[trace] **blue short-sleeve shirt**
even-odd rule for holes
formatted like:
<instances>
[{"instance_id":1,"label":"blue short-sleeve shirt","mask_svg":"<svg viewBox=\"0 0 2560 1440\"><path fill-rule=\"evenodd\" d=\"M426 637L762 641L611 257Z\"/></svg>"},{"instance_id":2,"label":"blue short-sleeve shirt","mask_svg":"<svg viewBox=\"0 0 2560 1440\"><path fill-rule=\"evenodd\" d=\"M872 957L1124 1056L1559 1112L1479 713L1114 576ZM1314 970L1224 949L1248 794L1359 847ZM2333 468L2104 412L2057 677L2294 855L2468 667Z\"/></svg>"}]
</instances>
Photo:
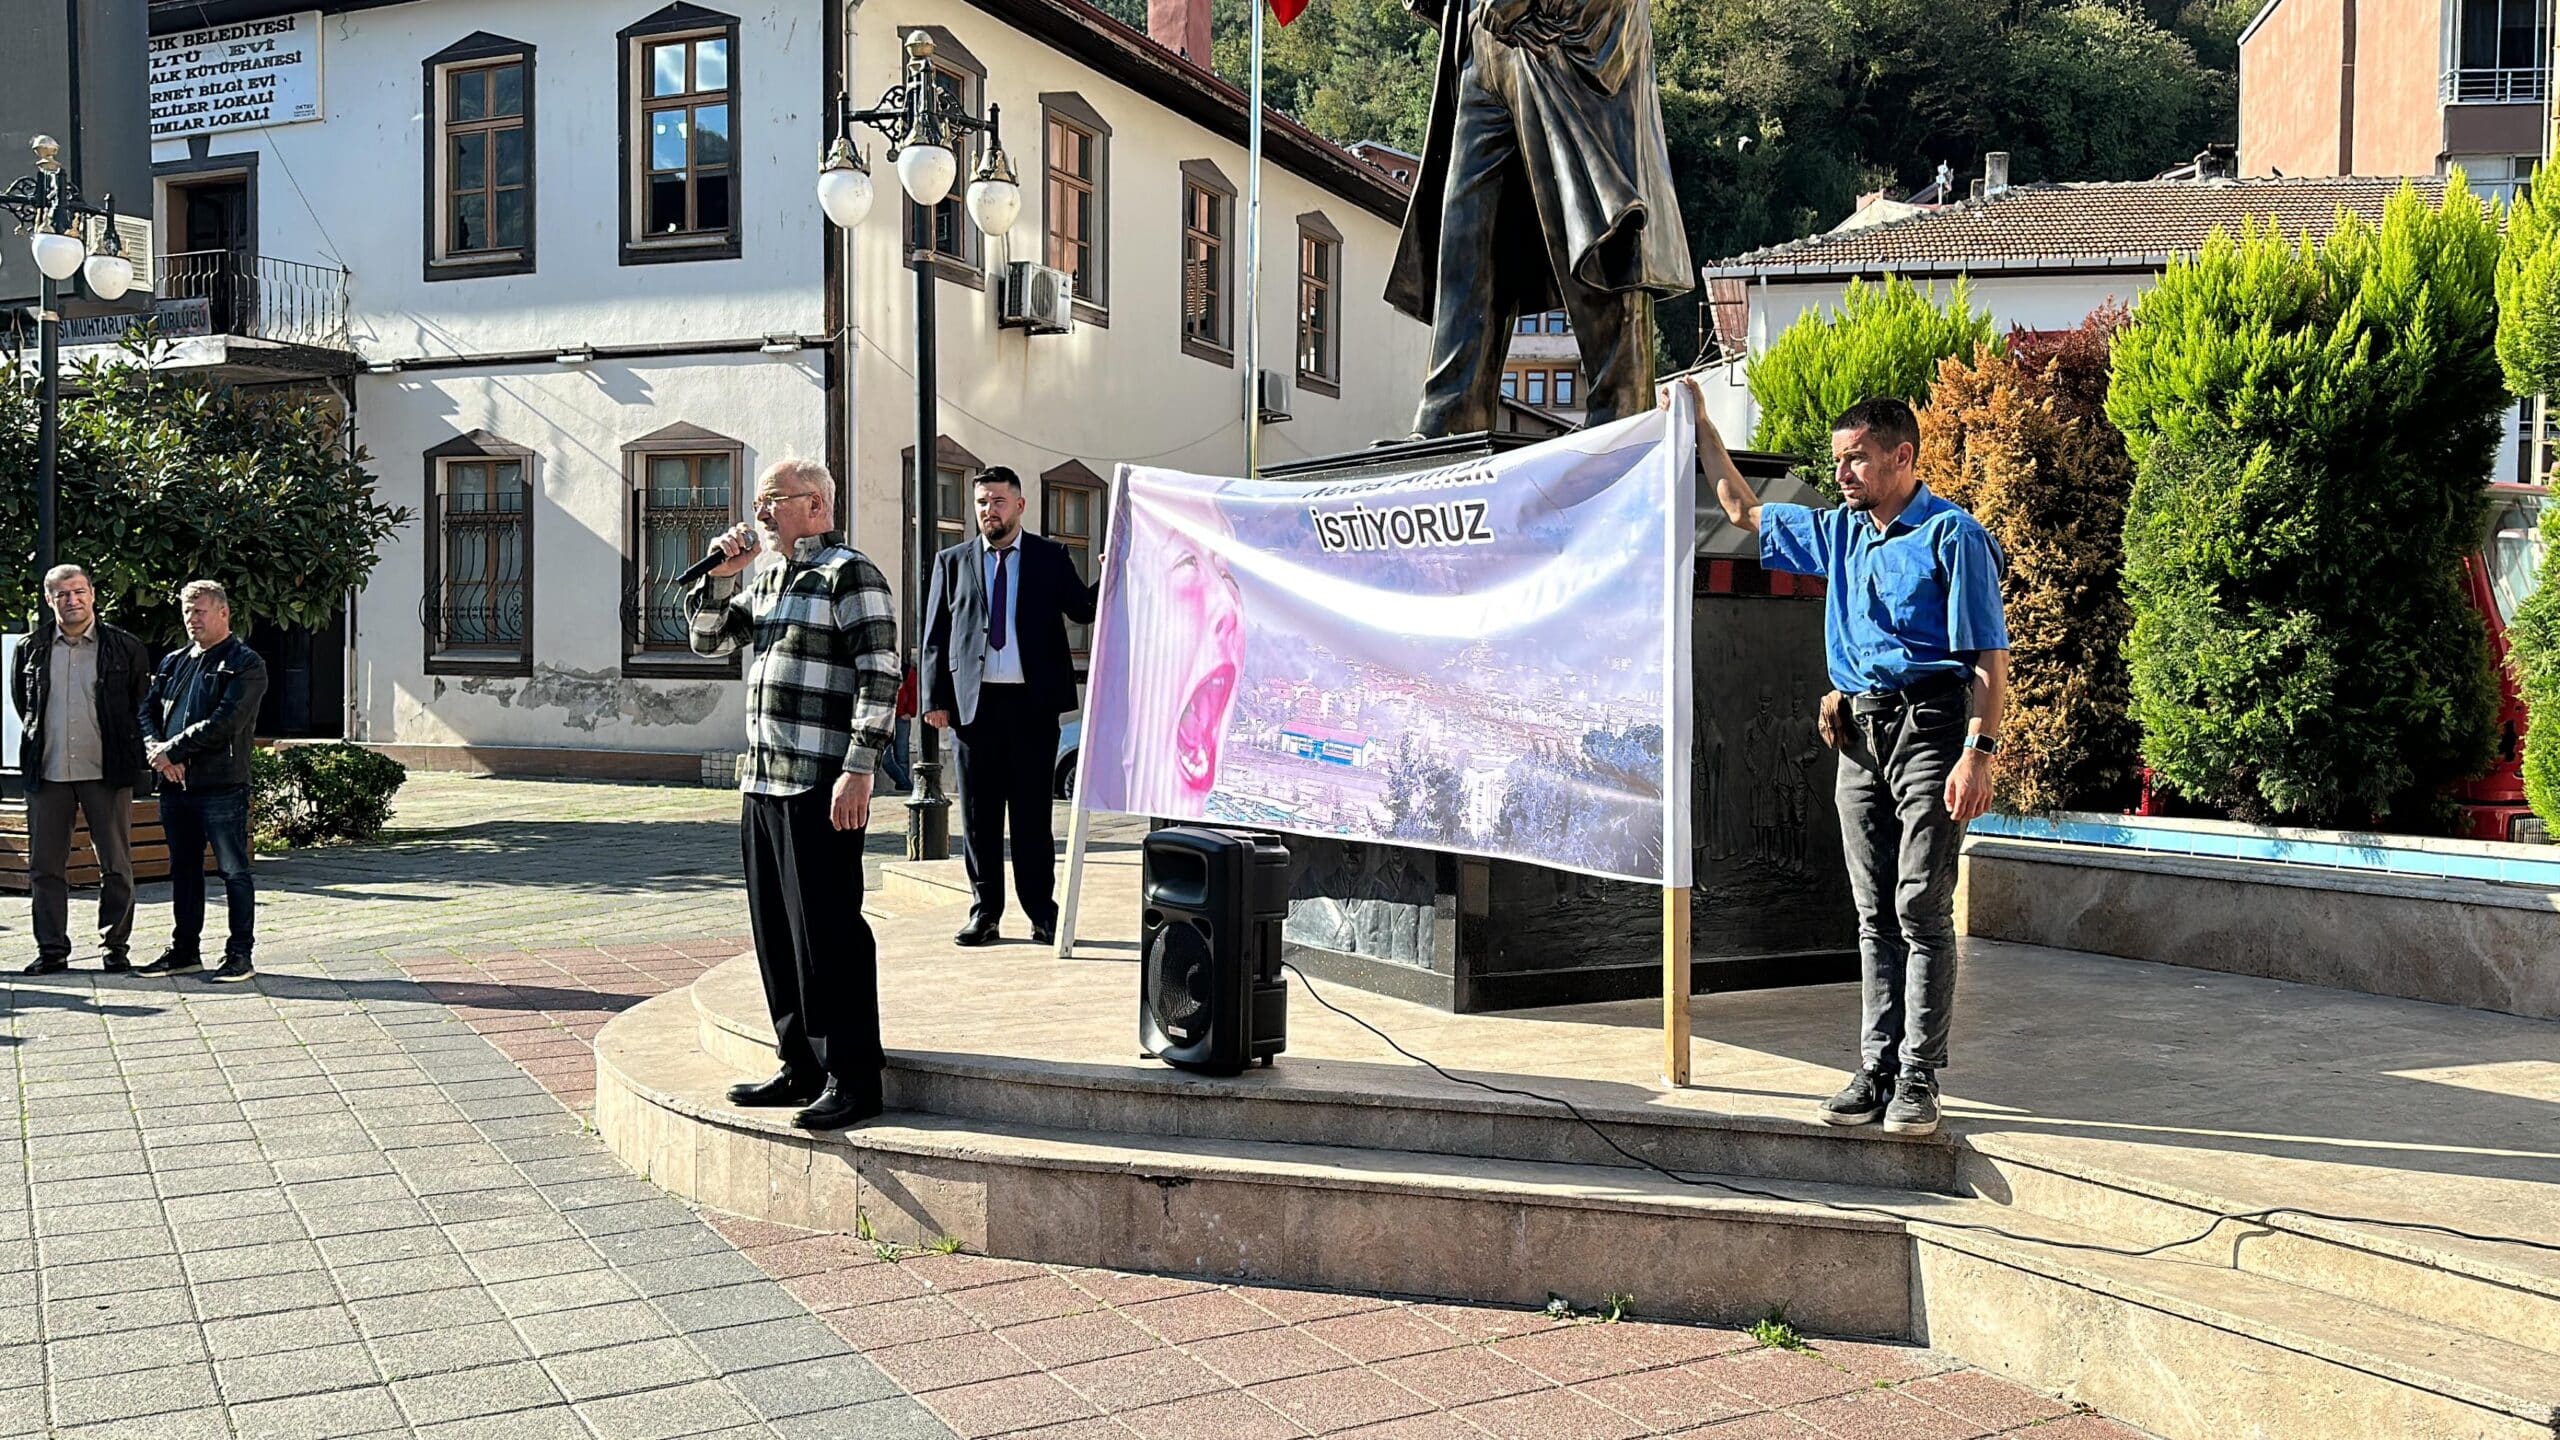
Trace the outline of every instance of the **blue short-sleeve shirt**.
<instances>
[{"instance_id":1,"label":"blue short-sleeve shirt","mask_svg":"<svg viewBox=\"0 0 2560 1440\"><path fill-rule=\"evenodd\" d=\"M2000 591L2000 556L1995 544L1979 521L1922 485L1891 524L1879 529L1864 511L1772 503L1760 508L1761 564L1770 569L1826 578L1826 646L1831 683L1844 694L1884 693L1970 672L1980 652L2009 649Z\"/></svg>"}]
</instances>

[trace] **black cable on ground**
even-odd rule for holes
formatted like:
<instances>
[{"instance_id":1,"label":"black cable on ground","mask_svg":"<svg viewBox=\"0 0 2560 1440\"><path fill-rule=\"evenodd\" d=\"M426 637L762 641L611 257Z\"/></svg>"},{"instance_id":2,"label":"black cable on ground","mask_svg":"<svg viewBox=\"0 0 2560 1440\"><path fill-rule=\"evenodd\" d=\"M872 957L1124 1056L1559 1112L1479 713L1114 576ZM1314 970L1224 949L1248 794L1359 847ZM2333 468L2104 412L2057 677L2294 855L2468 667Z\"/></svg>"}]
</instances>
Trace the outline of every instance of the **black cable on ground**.
<instances>
[{"instance_id":1,"label":"black cable on ground","mask_svg":"<svg viewBox=\"0 0 2560 1440\"><path fill-rule=\"evenodd\" d=\"M1879 1207L1811 1199L1719 1180L1683 1175L1623 1146L1569 1100L1535 1091L1500 1085L1451 1073L1434 1062L1407 1049L1379 1027L1327 1000L1299 967L1284 961L1281 967L1296 977L1320 1006L1366 1030L1397 1053L1454 1083L1501 1095L1523 1098L1561 1107L1602 1142L1627 1159L1678 1184L1791 1204L1808 1204L1952 1230L1988 1234L2019 1243L2142 1259L2206 1240L2224 1224L2263 1221L2282 1214L2343 1224L2376 1226L2432 1233L2481 1243L2504 1244L2560 1253L2560 1244L2511 1236L2485 1235L2431 1223L2336 1215L2289 1206L2216 1214L2205 1229L2192 1236L2137 1249L2027 1235L1989 1224L1947 1221Z\"/></svg>"}]
</instances>

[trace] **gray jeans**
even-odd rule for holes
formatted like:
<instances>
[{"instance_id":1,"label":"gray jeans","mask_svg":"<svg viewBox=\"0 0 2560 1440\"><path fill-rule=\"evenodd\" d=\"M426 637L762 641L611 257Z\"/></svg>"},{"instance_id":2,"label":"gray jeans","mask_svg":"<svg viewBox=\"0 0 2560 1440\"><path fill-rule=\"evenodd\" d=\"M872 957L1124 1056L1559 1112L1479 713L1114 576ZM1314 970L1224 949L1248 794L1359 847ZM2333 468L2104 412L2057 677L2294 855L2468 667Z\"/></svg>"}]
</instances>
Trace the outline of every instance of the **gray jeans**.
<instances>
[{"instance_id":1,"label":"gray jeans","mask_svg":"<svg viewBox=\"0 0 2560 1440\"><path fill-rule=\"evenodd\" d=\"M1922 701L1861 710L1853 697L1839 756L1836 797L1848 874L1859 919L1862 983L1862 1062L1871 1069L1940 1069L1947 1063L1957 964L1953 903L1962 830L1946 808L1943 786L1963 751L1970 692L1960 686Z\"/></svg>"},{"instance_id":2,"label":"gray jeans","mask_svg":"<svg viewBox=\"0 0 2560 1440\"><path fill-rule=\"evenodd\" d=\"M76 813L85 817L101 870L98 917L101 944L108 953L122 954L129 945L135 915L134 880L130 850L131 788L102 781L35 782L28 789L32 918L40 959L68 959L72 948L68 930L68 865Z\"/></svg>"}]
</instances>

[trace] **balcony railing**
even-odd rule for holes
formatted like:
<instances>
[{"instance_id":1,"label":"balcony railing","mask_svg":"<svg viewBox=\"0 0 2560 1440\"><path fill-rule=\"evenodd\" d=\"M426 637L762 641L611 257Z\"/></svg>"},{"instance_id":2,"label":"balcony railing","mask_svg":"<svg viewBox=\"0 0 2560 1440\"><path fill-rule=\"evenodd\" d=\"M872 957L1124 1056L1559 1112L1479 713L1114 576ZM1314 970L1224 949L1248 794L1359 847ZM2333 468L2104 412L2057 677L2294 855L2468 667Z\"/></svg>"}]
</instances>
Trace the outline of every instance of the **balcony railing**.
<instances>
[{"instance_id":1,"label":"balcony railing","mask_svg":"<svg viewBox=\"0 0 2560 1440\"><path fill-rule=\"evenodd\" d=\"M2546 98L2550 73L2543 67L2454 69L2443 72L2440 82L2440 103L2540 103Z\"/></svg>"},{"instance_id":2,"label":"balcony railing","mask_svg":"<svg viewBox=\"0 0 2560 1440\"><path fill-rule=\"evenodd\" d=\"M329 349L349 349L349 272L339 267L280 259L239 250L205 250L161 255L158 292L163 298L207 300L215 333Z\"/></svg>"}]
</instances>

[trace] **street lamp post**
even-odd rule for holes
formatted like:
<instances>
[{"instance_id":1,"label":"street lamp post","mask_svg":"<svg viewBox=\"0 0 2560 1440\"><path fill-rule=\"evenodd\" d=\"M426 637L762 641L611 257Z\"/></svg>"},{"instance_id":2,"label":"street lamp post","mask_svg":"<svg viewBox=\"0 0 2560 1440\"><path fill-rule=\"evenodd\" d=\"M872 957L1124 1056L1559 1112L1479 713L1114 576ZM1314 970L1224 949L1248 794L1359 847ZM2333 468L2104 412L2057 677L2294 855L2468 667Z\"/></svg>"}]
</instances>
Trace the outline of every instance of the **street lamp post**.
<instances>
[{"instance_id":1,"label":"street lamp post","mask_svg":"<svg viewBox=\"0 0 2560 1440\"><path fill-rule=\"evenodd\" d=\"M872 208L873 188L868 165L851 138L854 123L866 124L887 138L901 187L925 215L922 240L911 255L917 296L915 520L904 610L910 660L917 678L919 701L915 718L913 783L908 801L907 853L910 860L937 860L949 857L949 801L941 786L938 732L922 720L929 703L922 654L925 606L938 539L936 312L933 209L947 198L959 169L952 138L982 132L989 140L965 195L969 219L990 235L1004 235L1020 213L1021 198L1016 176L1000 142L1000 107L990 103L985 120L978 119L934 81L932 37L920 29L905 36L905 74L870 110L854 110L845 96L838 95L835 135L820 168L816 194L831 224L851 232Z\"/></svg>"},{"instance_id":2,"label":"street lamp post","mask_svg":"<svg viewBox=\"0 0 2560 1440\"><path fill-rule=\"evenodd\" d=\"M109 302L121 298L134 282L133 266L121 254L111 197L95 207L86 203L58 160L59 144L49 136L39 135L31 142L37 169L0 191L0 205L32 232L31 249L40 277L37 317L39 337L39 459L36 567L39 577L55 565L58 440L59 283L83 275L92 293ZM77 225L84 218L104 218L104 241L98 254L88 255Z\"/></svg>"}]
</instances>

